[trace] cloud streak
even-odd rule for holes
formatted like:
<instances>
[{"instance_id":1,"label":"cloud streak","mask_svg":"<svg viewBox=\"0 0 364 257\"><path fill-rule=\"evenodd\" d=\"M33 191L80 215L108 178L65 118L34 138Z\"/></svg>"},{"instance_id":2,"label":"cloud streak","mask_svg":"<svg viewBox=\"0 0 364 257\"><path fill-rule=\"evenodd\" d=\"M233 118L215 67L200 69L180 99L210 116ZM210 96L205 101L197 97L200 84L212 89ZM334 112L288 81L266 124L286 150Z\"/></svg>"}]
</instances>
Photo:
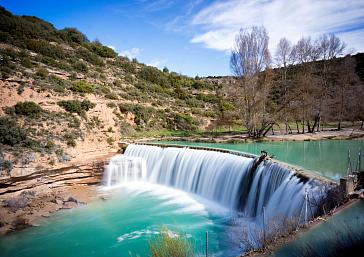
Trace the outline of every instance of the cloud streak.
<instances>
[{"instance_id":1,"label":"cloud streak","mask_svg":"<svg viewBox=\"0 0 364 257\"><path fill-rule=\"evenodd\" d=\"M138 48L132 48L130 49L121 51L119 54L121 56L125 56L129 58L130 59L132 59L138 57L142 51L142 49Z\"/></svg>"},{"instance_id":2,"label":"cloud streak","mask_svg":"<svg viewBox=\"0 0 364 257\"><path fill-rule=\"evenodd\" d=\"M227 1L217 1L205 7L193 16L190 25L200 31L193 36L190 42L201 44L207 48L223 51L227 51L231 49L233 45L235 37L240 28L246 28L255 25L264 25L267 29L270 36L270 49L274 49L280 38L285 37L294 42L303 36L309 36L316 37L323 33L335 33L347 42L349 47L353 47L358 51L364 51L364 47L362 39L364 38L364 1L360 0L324 0L320 1L314 0L248 0L244 1L236 0L231 0Z\"/></svg>"}]
</instances>

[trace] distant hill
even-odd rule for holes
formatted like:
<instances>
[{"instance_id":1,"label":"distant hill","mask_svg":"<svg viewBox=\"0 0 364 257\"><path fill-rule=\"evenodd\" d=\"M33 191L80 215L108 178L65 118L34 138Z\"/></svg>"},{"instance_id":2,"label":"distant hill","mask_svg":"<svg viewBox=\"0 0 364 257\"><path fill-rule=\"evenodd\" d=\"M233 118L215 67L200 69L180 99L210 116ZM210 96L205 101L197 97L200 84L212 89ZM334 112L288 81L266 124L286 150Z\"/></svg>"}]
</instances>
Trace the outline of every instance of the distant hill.
<instances>
[{"instance_id":1,"label":"distant hill","mask_svg":"<svg viewBox=\"0 0 364 257\"><path fill-rule=\"evenodd\" d=\"M192 131L205 129L217 115L218 106L223 99L216 95L214 85L169 71L158 69L118 55L114 50L96 41L92 42L83 34L75 28L56 29L53 25L36 17L26 16L16 16L0 7L0 92L1 96L0 105L0 143L2 156L12 160L14 166L50 166L98 151L103 152L118 148L116 143L123 138L169 134L175 131ZM39 159L43 160L35 164L28 164ZM15 154L22 155L17 162Z\"/></svg>"}]
</instances>

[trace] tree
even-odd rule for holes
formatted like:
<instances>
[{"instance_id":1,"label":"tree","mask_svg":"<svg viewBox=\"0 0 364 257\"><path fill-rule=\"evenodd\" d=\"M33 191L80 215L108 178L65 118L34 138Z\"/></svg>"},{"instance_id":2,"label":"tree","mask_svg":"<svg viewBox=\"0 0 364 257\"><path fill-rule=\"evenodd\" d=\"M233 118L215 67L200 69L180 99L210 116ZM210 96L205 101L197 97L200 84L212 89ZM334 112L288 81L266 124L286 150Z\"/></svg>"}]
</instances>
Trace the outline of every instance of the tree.
<instances>
[{"instance_id":1,"label":"tree","mask_svg":"<svg viewBox=\"0 0 364 257\"><path fill-rule=\"evenodd\" d=\"M283 85L283 112L285 124L285 130L287 135L289 127L288 118L288 113L287 109L288 105L288 89L287 76L287 72L288 68L287 67L290 63L292 59L291 60L292 45L290 41L289 41L285 38L281 38L277 46L275 57L276 63L279 67L282 67L282 76L281 81Z\"/></svg>"},{"instance_id":2,"label":"tree","mask_svg":"<svg viewBox=\"0 0 364 257\"><path fill-rule=\"evenodd\" d=\"M334 35L336 34L324 34L319 37L316 43L319 52L320 58L323 62L321 71L322 89L321 91L320 112L321 113L323 106L326 106L329 100L328 98L329 94L328 93L330 85L329 84L329 73L332 71L334 62L329 60L331 60L343 54L346 47L345 42L341 41L342 40ZM338 129L342 128L341 127L341 120L338 124ZM320 128L320 122L317 127L318 131ZM340 116L340 120L343 118ZM321 121L321 116L320 119Z\"/></svg>"},{"instance_id":3,"label":"tree","mask_svg":"<svg viewBox=\"0 0 364 257\"><path fill-rule=\"evenodd\" d=\"M305 127L307 124L307 132L313 132L319 121L320 117L320 107L319 109L320 101L318 91L321 87L317 87L317 82L314 75L316 67L315 61L319 59L319 53L318 48L312 41L310 37L302 37L293 47L291 53L291 57L298 66L297 73L295 76L295 83L296 85L293 93L297 99L296 102L301 110L301 118L299 119L302 123L302 133L305 133ZM298 124L298 120L296 120L296 124ZM312 119L314 123L311 123Z\"/></svg>"},{"instance_id":4,"label":"tree","mask_svg":"<svg viewBox=\"0 0 364 257\"><path fill-rule=\"evenodd\" d=\"M268 45L269 37L267 31L263 26L259 27L254 26L250 29L241 29L235 40L235 44L231 54L230 65L232 71L238 78L238 95L236 98L240 107L242 108L241 111L243 122L248 131L249 136L258 137L264 136L274 123L267 114L266 105L270 82L268 80L269 76L264 76L263 80L259 76L262 71L270 69L271 60Z\"/></svg>"}]
</instances>

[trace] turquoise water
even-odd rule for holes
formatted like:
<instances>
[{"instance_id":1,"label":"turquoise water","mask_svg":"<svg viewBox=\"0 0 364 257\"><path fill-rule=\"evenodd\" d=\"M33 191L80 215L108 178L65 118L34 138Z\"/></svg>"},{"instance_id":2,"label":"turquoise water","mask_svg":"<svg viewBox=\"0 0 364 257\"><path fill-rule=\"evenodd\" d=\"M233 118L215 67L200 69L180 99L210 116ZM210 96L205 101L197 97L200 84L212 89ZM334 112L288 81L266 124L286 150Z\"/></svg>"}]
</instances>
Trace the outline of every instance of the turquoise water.
<instances>
[{"instance_id":1,"label":"turquoise water","mask_svg":"<svg viewBox=\"0 0 364 257\"><path fill-rule=\"evenodd\" d=\"M197 254L203 255L205 248L205 232L209 230L209 256L233 256L238 254L238 248L237 235L240 229L232 225L233 221L229 217L230 213L221 207L203 200L179 191L148 184L136 184L111 192L111 198L106 201L96 201L86 206L71 210L61 211L42 221L39 227L29 228L0 238L0 257L21 257L72 256L118 256L122 257L137 256L148 256L148 243L156 237L162 228L166 228L174 233L184 233L191 241ZM359 141L325 141L303 142L254 143L246 144L203 144L191 143L195 145L217 147L259 154L261 150L265 150L279 160L316 171L329 178L337 180L346 171L346 153L348 148L355 153L360 146L364 149L364 140ZM364 211L364 205L359 205L359 210Z\"/></svg>"},{"instance_id":2,"label":"turquoise water","mask_svg":"<svg viewBox=\"0 0 364 257\"><path fill-rule=\"evenodd\" d=\"M213 147L238 151L260 155L261 150L267 151L269 155L274 155L275 159L306 169L330 179L338 181L341 177L345 175L347 170L347 153L349 149L351 152L352 166L355 167L358 157L358 152L361 147L362 151L362 170L364 167L364 140L324 140L320 141L297 141L275 142L241 143L233 144L211 143L179 142L158 142L156 143L171 144Z\"/></svg>"},{"instance_id":3,"label":"turquoise water","mask_svg":"<svg viewBox=\"0 0 364 257\"><path fill-rule=\"evenodd\" d=\"M349 208L345 209L326 221L321 223L317 226L304 233L299 234L296 240L282 247L275 252L271 257L279 257L302 256L302 253L308 250L307 245L314 249L316 256L326 256L330 254L334 255L335 250L332 246L332 243L339 239L340 241L345 243L346 240L354 235L360 235L363 239L364 225L364 218L363 214L364 206L364 201L362 200ZM356 254L358 257L360 254Z\"/></svg>"},{"instance_id":4,"label":"turquoise water","mask_svg":"<svg viewBox=\"0 0 364 257\"><path fill-rule=\"evenodd\" d=\"M82 207L57 213L51 217L43 220L39 227L30 228L0 238L0 256L8 257L15 256L23 257L70 256L117 256L124 257L132 255L148 256L148 242L158 235L161 230L165 228L177 234L184 233L187 238L193 238L192 244L195 248L197 253L204 251L205 239L205 231L209 231L209 250L212 255L229 256L229 251L225 251L224 255L220 255L221 249L230 249L229 240L223 240L229 236L222 236L228 226L225 222L227 214L224 209L214 207L215 213L210 211L202 204L195 200L185 193L161 187L154 187L147 184L137 184L113 192L111 199L104 201L97 201Z\"/></svg>"}]
</instances>

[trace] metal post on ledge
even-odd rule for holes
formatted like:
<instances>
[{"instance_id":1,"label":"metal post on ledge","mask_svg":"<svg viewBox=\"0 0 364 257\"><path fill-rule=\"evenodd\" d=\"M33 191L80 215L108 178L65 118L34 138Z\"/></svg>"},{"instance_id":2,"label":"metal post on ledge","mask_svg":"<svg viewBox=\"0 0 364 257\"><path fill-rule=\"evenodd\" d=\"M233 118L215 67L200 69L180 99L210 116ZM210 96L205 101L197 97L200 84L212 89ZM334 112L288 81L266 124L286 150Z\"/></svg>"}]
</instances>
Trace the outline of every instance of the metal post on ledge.
<instances>
[{"instance_id":1,"label":"metal post on ledge","mask_svg":"<svg viewBox=\"0 0 364 257\"><path fill-rule=\"evenodd\" d=\"M307 225L307 220L308 206L308 197L307 188L305 188L305 225Z\"/></svg>"},{"instance_id":2,"label":"metal post on ledge","mask_svg":"<svg viewBox=\"0 0 364 257\"><path fill-rule=\"evenodd\" d=\"M347 173L347 178L349 175L349 170L351 174L352 172L351 158L350 155L350 149L348 149L348 159L347 160L348 164Z\"/></svg>"},{"instance_id":3,"label":"metal post on ledge","mask_svg":"<svg viewBox=\"0 0 364 257\"><path fill-rule=\"evenodd\" d=\"M206 239L205 252L205 256L208 257L208 231L206 231Z\"/></svg>"},{"instance_id":4,"label":"metal post on ledge","mask_svg":"<svg viewBox=\"0 0 364 257\"><path fill-rule=\"evenodd\" d=\"M265 222L265 207L263 207L263 247L265 247L266 237Z\"/></svg>"},{"instance_id":5,"label":"metal post on ledge","mask_svg":"<svg viewBox=\"0 0 364 257\"><path fill-rule=\"evenodd\" d=\"M361 148L359 149L358 158L356 170L357 172L361 172L361 151L362 149Z\"/></svg>"}]
</instances>

